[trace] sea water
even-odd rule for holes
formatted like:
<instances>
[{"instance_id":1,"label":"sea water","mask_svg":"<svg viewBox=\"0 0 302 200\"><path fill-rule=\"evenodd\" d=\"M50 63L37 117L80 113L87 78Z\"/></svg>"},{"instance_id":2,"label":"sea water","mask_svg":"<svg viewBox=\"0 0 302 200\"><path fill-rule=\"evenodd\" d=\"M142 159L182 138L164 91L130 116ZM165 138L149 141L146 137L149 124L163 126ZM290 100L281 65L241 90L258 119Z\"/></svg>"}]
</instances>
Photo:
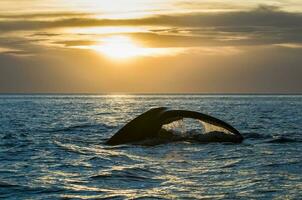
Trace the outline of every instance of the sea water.
<instances>
[{"instance_id":1,"label":"sea water","mask_svg":"<svg viewBox=\"0 0 302 200\"><path fill-rule=\"evenodd\" d=\"M298 199L302 197L302 96L253 95L91 95L0 95L0 198L11 199L273 199ZM245 139L241 144L216 143L204 144L193 142L177 142L148 147L135 145L108 146L103 143L126 123L135 117L151 108L161 106L203 112L228 122L241 132Z\"/></svg>"}]
</instances>

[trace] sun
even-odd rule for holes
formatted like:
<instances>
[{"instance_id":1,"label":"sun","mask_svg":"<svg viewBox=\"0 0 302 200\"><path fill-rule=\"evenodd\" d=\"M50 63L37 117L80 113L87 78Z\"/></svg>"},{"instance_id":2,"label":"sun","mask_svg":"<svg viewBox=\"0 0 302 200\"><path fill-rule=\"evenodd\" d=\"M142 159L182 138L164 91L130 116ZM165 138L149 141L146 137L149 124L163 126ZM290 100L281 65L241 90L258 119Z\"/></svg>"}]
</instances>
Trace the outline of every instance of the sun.
<instances>
[{"instance_id":1,"label":"sun","mask_svg":"<svg viewBox=\"0 0 302 200\"><path fill-rule=\"evenodd\" d=\"M113 37L103 38L101 41L99 45L97 45L93 46L93 49L99 52L108 57L115 59L124 59L131 58L139 56L146 56L152 53L150 49L142 47L137 43L130 38L125 36L111 36Z\"/></svg>"},{"instance_id":2,"label":"sun","mask_svg":"<svg viewBox=\"0 0 302 200\"><path fill-rule=\"evenodd\" d=\"M137 57L149 57L172 56L184 52L184 48L155 48L142 46L142 45L131 38L127 36L119 36L115 35L117 36L112 36L99 39L99 43L94 45L82 46L74 46L74 48L85 49L90 49L95 51L115 61L125 60Z\"/></svg>"}]
</instances>

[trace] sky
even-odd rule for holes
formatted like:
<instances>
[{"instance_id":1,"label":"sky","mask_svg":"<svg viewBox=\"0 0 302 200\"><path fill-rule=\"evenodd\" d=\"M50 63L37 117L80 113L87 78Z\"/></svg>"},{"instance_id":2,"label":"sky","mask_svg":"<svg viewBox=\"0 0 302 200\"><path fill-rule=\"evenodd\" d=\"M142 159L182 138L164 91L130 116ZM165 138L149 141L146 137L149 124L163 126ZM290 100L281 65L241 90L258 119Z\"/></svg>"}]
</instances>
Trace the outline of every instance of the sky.
<instances>
[{"instance_id":1,"label":"sky","mask_svg":"<svg viewBox=\"0 0 302 200\"><path fill-rule=\"evenodd\" d=\"M302 93L302 1L296 0L131 0L0 0L0 93Z\"/></svg>"}]
</instances>

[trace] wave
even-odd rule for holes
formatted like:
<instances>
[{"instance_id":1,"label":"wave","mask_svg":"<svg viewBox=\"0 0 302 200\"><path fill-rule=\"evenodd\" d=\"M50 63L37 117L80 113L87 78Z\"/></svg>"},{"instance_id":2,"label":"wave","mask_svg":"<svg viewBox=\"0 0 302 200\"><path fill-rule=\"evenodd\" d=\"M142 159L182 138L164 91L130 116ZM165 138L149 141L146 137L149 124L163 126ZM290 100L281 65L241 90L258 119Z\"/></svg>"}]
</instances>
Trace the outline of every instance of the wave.
<instances>
[{"instance_id":1,"label":"wave","mask_svg":"<svg viewBox=\"0 0 302 200\"><path fill-rule=\"evenodd\" d=\"M243 133L244 138L247 139L267 139L272 138L272 136L264 134L262 134L254 132L245 132L247 133Z\"/></svg>"},{"instance_id":2,"label":"wave","mask_svg":"<svg viewBox=\"0 0 302 200\"><path fill-rule=\"evenodd\" d=\"M54 144L56 145L63 150L69 152L78 154L82 154L85 155L90 153L91 151L91 149L87 147L82 147L75 144L61 143L60 141L54 140Z\"/></svg>"},{"instance_id":3,"label":"wave","mask_svg":"<svg viewBox=\"0 0 302 200\"><path fill-rule=\"evenodd\" d=\"M16 135L14 135L11 133L7 133L3 135L1 139L6 140L13 139L17 139Z\"/></svg>"},{"instance_id":4,"label":"wave","mask_svg":"<svg viewBox=\"0 0 302 200\"><path fill-rule=\"evenodd\" d=\"M146 180L150 181L150 178L142 176L140 176L136 174L130 174L124 173L126 174L102 174L96 175L89 177L92 179L105 179L109 178L110 179L114 178L130 180L134 181L133 180L137 181Z\"/></svg>"},{"instance_id":5,"label":"wave","mask_svg":"<svg viewBox=\"0 0 302 200\"><path fill-rule=\"evenodd\" d=\"M132 199L135 200L140 200L147 199L162 200L168 200L168 198L161 197L157 196L153 196L148 195L144 196L135 198Z\"/></svg>"},{"instance_id":6,"label":"wave","mask_svg":"<svg viewBox=\"0 0 302 200\"><path fill-rule=\"evenodd\" d=\"M283 137L284 136L274 139L268 141L267 143L276 143L280 144L287 143L297 143L301 142L301 140L289 138L287 137Z\"/></svg>"},{"instance_id":7,"label":"wave","mask_svg":"<svg viewBox=\"0 0 302 200\"><path fill-rule=\"evenodd\" d=\"M247 139L258 139L265 142L266 143L277 143L281 144L286 143L298 143L302 142L302 139L299 139L300 136L301 138L301 134L295 133L289 133L276 136L273 135L263 134L252 132L248 133L247 131L247 133L243 133L244 138Z\"/></svg>"},{"instance_id":8,"label":"wave","mask_svg":"<svg viewBox=\"0 0 302 200\"><path fill-rule=\"evenodd\" d=\"M0 181L0 188L11 188L22 187L20 186L19 185L6 182L4 182Z\"/></svg>"},{"instance_id":9,"label":"wave","mask_svg":"<svg viewBox=\"0 0 302 200\"><path fill-rule=\"evenodd\" d=\"M34 189L38 191L34 193L41 194L51 194L60 192L64 192L65 190L66 189L57 187L51 188L46 188L42 187L44 188L35 188L37 189Z\"/></svg>"},{"instance_id":10,"label":"wave","mask_svg":"<svg viewBox=\"0 0 302 200\"><path fill-rule=\"evenodd\" d=\"M283 167L288 167L290 164L291 166L300 164L300 161L287 161L289 162L274 163L272 163L264 165L264 166L269 167L274 167L278 168Z\"/></svg>"},{"instance_id":11,"label":"wave","mask_svg":"<svg viewBox=\"0 0 302 200\"><path fill-rule=\"evenodd\" d=\"M157 182L160 179L156 179L152 178L158 173L155 172L147 166L143 165L137 165L139 166L127 167L123 168L119 170L113 170L105 171L100 174L90 176L91 179L119 179L137 181L141 181L148 180L148 182L153 181Z\"/></svg>"},{"instance_id":12,"label":"wave","mask_svg":"<svg viewBox=\"0 0 302 200\"><path fill-rule=\"evenodd\" d=\"M93 128L99 130L108 130L113 129L116 127L105 124L91 124L87 123L89 124L82 124L72 125L67 127L61 128L55 128L50 130L44 131L47 132L68 132L78 130L82 130L84 129L85 131L90 128Z\"/></svg>"}]
</instances>

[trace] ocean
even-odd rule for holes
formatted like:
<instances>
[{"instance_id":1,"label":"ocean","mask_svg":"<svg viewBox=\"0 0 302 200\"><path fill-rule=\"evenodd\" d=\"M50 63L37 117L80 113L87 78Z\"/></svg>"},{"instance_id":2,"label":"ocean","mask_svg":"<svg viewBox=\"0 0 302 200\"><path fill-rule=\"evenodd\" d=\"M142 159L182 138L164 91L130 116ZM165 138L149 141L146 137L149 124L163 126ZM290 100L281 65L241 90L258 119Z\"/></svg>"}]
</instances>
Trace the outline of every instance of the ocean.
<instances>
[{"instance_id":1,"label":"ocean","mask_svg":"<svg viewBox=\"0 0 302 200\"><path fill-rule=\"evenodd\" d=\"M0 95L0 198L9 199L199 199L302 199L302 96L295 95L157 95ZM197 111L212 115L229 123L241 132L245 139L241 144L219 143L175 142L153 146L130 145L110 146L104 144L118 129L135 117L151 108L160 106Z\"/></svg>"}]
</instances>

